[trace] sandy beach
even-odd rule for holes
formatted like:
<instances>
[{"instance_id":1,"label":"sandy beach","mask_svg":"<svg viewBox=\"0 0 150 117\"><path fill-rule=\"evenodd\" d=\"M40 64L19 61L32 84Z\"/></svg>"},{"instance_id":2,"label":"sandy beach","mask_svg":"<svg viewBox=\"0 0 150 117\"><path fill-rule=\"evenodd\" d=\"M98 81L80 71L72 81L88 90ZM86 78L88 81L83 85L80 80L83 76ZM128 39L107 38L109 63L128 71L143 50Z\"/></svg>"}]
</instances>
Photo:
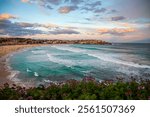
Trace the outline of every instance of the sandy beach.
<instances>
[{"instance_id":1,"label":"sandy beach","mask_svg":"<svg viewBox=\"0 0 150 117\"><path fill-rule=\"evenodd\" d=\"M7 70L5 64L6 66L6 58L10 56L8 55L11 54L13 52L15 52L22 49L34 47L38 46L42 46L39 44L36 44L32 45L14 45L0 46L0 85L4 85L2 84L7 83L12 84L13 82L8 79L8 77L10 74L9 70L8 72Z\"/></svg>"}]
</instances>

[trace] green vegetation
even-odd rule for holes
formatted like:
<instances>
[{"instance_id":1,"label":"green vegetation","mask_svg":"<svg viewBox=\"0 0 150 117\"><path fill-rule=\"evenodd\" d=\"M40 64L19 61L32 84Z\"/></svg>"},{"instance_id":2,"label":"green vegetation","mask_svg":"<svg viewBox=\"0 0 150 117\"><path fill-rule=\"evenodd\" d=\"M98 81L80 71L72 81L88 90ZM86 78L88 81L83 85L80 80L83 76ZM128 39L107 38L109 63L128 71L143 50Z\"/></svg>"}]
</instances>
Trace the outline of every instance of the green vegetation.
<instances>
[{"instance_id":1,"label":"green vegetation","mask_svg":"<svg viewBox=\"0 0 150 117\"><path fill-rule=\"evenodd\" d=\"M43 87L45 86L41 85L38 87L30 88L26 89L25 87L16 86L15 84L12 86L7 85L9 84L4 84L4 86L0 88L0 99L3 100L3 99L8 100L33 100L31 99L38 100L86 100L91 100L89 99L96 100L146 100L150 99L150 80L142 80L139 82L133 80L130 82L124 82L120 80L116 81L118 82L106 81L99 83L95 81L83 81L69 80L71 81L67 81L64 83L57 84L57 85L52 83L47 87Z\"/></svg>"}]
</instances>

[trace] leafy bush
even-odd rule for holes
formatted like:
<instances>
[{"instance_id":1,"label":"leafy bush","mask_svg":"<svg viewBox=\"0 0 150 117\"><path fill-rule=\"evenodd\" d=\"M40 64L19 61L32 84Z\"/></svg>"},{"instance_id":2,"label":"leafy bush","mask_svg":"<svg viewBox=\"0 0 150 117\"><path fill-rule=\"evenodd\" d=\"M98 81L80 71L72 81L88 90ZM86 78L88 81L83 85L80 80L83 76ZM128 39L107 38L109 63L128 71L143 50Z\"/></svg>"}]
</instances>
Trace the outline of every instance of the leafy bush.
<instances>
[{"instance_id":1,"label":"leafy bush","mask_svg":"<svg viewBox=\"0 0 150 117\"><path fill-rule=\"evenodd\" d=\"M52 84L51 84L47 87L41 85L38 87L30 88L26 89L25 87L21 87L14 84L13 86L9 86L9 84L3 84L5 85L0 88L0 99L3 100L51 100L146 100L150 99L150 80L142 80L139 82L133 80L129 82L125 82L118 80L117 82L105 81L100 83L92 80L88 81L81 81L72 80L68 81L64 82L66 83Z\"/></svg>"}]
</instances>

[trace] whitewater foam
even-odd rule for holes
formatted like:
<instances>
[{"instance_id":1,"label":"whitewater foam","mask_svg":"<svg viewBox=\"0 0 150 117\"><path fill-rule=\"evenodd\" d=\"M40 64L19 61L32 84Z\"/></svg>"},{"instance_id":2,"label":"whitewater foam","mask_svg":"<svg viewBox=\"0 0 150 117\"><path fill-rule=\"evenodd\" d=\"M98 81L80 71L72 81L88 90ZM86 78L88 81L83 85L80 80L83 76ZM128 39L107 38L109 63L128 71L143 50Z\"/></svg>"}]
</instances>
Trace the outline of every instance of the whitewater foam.
<instances>
[{"instance_id":1,"label":"whitewater foam","mask_svg":"<svg viewBox=\"0 0 150 117\"><path fill-rule=\"evenodd\" d=\"M33 72L28 68L25 70L28 72Z\"/></svg>"},{"instance_id":2,"label":"whitewater foam","mask_svg":"<svg viewBox=\"0 0 150 117\"><path fill-rule=\"evenodd\" d=\"M86 54L88 55L99 59L104 61L113 63L118 64L119 64L132 67L141 68L146 68L150 69L150 66L146 65L143 65L131 62L123 61L120 60L112 57L113 56L107 53L107 54L102 53L100 54L98 50L96 54L95 52L93 55L93 51L82 49L72 47L66 46L60 46L62 47L58 46L52 46L55 47L57 49L69 51L79 53L83 52L81 53Z\"/></svg>"},{"instance_id":3,"label":"whitewater foam","mask_svg":"<svg viewBox=\"0 0 150 117\"><path fill-rule=\"evenodd\" d=\"M37 50L39 51L36 50L32 50L34 51L30 51L34 54L43 54L47 52L43 50Z\"/></svg>"},{"instance_id":4,"label":"whitewater foam","mask_svg":"<svg viewBox=\"0 0 150 117\"><path fill-rule=\"evenodd\" d=\"M34 76L37 77L40 75L36 72L34 72Z\"/></svg>"},{"instance_id":5,"label":"whitewater foam","mask_svg":"<svg viewBox=\"0 0 150 117\"><path fill-rule=\"evenodd\" d=\"M57 49L62 50L73 52L77 53L81 52L85 52L86 50L78 48L76 48L68 46L59 46L53 45L55 46L51 46Z\"/></svg>"},{"instance_id":6,"label":"whitewater foam","mask_svg":"<svg viewBox=\"0 0 150 117\"><path fill-rule=\"evenodd\" d=\"M72 61L67 59L68 60L64 59L60 59L56 57L55 57L52 55L48 53L47 52L47 56L49 60L50 61L56 63L66 65L64 66L70 67L74 65L76 64Z\"/></svg>"},{"instance_id":7,"label":"whitewater foam","mask_svg":"<svg viewBox=\"0 0 150 117\"><path fill-rule=\"evenodd\" d=\"M15 79L20 72L18 71L11 71L10 75L7 77L11 80Z\"/></svg>"},{"instance_id":8,"label":"whitewater foam","mask_svg":"<svg viewBox=\"0 0 150 117\"><path fill-rule=\"evenodd\" d=\"M27 61L34 62L43 62L48 61L46 54L41 55L35 54L37 55L30 55L26 57Z\"/></svg>"},{"instance_id":9,"label":"whitewater foam","mask_svg":"<svg viewBox=\"0 0 150 117\"><path fill-rule=\"evenodd\" d=\"M86 53L90 56L92 56L97 58L101 60L109 62L123 65L132 67L141 68L146 68L150 69L150 66L146 65L142 65L131 62L123 61L112 58L111 58L108 56L100 55L96 54Z\"/></svg>"}]
</instances>

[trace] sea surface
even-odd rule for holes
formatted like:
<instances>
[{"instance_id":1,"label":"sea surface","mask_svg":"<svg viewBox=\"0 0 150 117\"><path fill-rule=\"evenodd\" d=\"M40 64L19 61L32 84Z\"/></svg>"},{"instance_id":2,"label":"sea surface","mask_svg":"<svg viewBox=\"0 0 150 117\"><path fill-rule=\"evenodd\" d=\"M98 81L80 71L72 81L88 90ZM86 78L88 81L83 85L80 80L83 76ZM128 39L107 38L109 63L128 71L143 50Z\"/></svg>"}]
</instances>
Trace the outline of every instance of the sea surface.
<instances>
[{"instance_id":1,"label":"sea surface","mask_svg":"<svg viewBox=\"0 0 150 117\"><path fill-rule=\"evenodd\" d=\"M55 82L64 81L71 79L81 80L86 77L90 77L94 78L99 81L108 80L115 80L117 77L124 78L127 80L132 77L137 78L150 79L150 44L123 44L101 45L82 45L79 44L75 45L52 45L40 47L36 47L24 50L25 51L18 52L10 56L9 63L10 69L12 73L10 77L14 81L29 84L37 85L43 83Z\"/></svg>"}]
</instances>

